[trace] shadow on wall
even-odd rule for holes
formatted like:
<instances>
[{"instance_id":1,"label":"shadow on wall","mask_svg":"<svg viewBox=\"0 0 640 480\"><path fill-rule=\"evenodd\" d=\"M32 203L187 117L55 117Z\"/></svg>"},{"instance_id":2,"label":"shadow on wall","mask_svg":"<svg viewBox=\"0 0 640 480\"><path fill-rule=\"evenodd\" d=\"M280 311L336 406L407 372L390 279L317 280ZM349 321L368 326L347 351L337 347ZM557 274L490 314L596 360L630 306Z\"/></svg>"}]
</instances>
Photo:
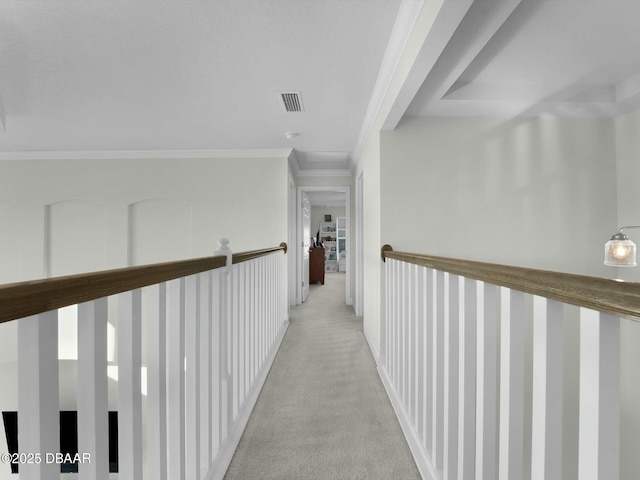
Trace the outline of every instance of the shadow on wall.
<instances>
[{"instance_id":1,"label":"shadow on wall","mask_svg":"<svg viewBox=\"0 0 640 480\"><path fill-rule=\"evenodd\" d=\"M543 118L509 120L478 118L429 118L407 117L395 132L384 132L381 140L382 228L384 243L390 243L394 249L595 275L611 274L602 265L602 244L615 226L616 191L614 130L611 119L577 119ZM420 219L414 218L419 204Z\"/></svg>"}]
</instances>

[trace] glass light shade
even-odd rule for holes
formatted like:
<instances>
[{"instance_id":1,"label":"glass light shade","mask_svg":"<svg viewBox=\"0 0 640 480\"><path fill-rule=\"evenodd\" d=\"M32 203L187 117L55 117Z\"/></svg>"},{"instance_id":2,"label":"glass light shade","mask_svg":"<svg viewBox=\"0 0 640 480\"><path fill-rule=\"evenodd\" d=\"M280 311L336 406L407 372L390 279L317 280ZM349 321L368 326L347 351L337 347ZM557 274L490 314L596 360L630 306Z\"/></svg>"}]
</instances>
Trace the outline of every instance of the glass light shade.
<instances>
[{"instance_id":1,"label":"glass light shade","mask_svg":"<svg viewBox=\"0 0 640 480\"><path fill-rule=\"evenodd\" d=\"M625 235L620 233L613 236L605 245L605 255L604 264L609 266L636 267L636 245Z\"/></svg>"}]
</instances>

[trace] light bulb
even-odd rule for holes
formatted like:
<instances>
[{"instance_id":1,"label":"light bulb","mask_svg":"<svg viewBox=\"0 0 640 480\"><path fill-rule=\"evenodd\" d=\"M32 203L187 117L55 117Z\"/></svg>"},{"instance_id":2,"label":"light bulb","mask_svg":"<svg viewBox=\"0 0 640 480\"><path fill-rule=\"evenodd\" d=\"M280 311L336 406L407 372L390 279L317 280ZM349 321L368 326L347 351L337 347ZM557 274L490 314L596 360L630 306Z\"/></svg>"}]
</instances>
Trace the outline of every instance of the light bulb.
<instances>
[{"instance_id":1,"label":"light bulb","mask_svg":"<svg viewBox=\"0 0 640 480\"><path fill-rule=\"evenodd\" d=\"M618 245L613 248L612 254L615 258L619 260L623 260L629 257L630 252L630 248L628 246L624 245Z\"/></svg>"}]
</instances>

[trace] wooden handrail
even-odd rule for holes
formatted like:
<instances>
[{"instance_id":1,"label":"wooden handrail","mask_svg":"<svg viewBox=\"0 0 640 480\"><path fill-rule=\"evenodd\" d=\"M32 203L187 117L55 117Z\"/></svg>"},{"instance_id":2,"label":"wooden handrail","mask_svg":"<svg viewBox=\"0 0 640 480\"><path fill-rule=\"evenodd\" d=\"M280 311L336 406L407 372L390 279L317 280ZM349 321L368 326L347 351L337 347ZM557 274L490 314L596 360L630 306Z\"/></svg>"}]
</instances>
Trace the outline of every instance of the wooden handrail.
<instances>
[{"instance_id":1,"label":"wooden handrail","mask_svg":"<svg viewBox=\"0 0 640 480\"><path fill-rule=\"evenodd\" d=\"M233 255L233 264L244 262L276 251L283 250L286 255L288 248L287 243L283 242L277 247L257 250L238 253Z\"/></svg>"},{"instance_id":2,"label":"wooden handrail","mask_svg":"<svg viewBox=\"0 0 640 480\"><path fill-rule=\"evenodd\" d=\"M194 259L138 266L16 283L0 285L0 324L5 322L96 299L206 271L224 267L226 263L226 256L214 256ZM233 254L233 264L238 263L269 254L280 250L287 251L287 243L282 243L278 247Z\"/></svg>"},{"instance_id":3,"label":"wooden handrail","mask_svg":"<svg viewBox=\"0 0 640 480\"><path fill-rule=\"evenodd\" d=\"M390 245L384 245L381 250L382 259L390 258L435 269L528 293L545 297L562 302L603 312L640 322L640 283L519 267L465 260L394 251Z\"/></svg>"}]
</instances>

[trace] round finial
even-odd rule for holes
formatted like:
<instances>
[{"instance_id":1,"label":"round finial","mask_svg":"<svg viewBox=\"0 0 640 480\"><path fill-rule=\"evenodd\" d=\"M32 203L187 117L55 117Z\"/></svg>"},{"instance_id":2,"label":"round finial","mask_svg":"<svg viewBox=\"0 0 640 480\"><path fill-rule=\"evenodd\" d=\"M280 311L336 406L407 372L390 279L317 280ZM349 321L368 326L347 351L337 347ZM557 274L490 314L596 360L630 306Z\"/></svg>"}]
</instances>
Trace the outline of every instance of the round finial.
<instances>
[{"instance_id":1,"label":"round finial","mask_svg":"<svg viewBox=\"0 0 640 480\"><path fill-rule=\"evenodd\" d=\"M230 243L229 239L223 237L218 240L218 247L214 253L214 255L226 255L230 253L231 251L229 247L229 243Z\"/></svg>"},{"instance_id":2,"label":"round finial","mask_svg":"<svg viewBox=\"0 0 640 480\"><path fill-rule=\"evenodd\" d=\"M284 253L285 254L286 254L288 250L288 246L286 242L281 242L279 246L283 249Z\"/></svg>"}]
</instances>

